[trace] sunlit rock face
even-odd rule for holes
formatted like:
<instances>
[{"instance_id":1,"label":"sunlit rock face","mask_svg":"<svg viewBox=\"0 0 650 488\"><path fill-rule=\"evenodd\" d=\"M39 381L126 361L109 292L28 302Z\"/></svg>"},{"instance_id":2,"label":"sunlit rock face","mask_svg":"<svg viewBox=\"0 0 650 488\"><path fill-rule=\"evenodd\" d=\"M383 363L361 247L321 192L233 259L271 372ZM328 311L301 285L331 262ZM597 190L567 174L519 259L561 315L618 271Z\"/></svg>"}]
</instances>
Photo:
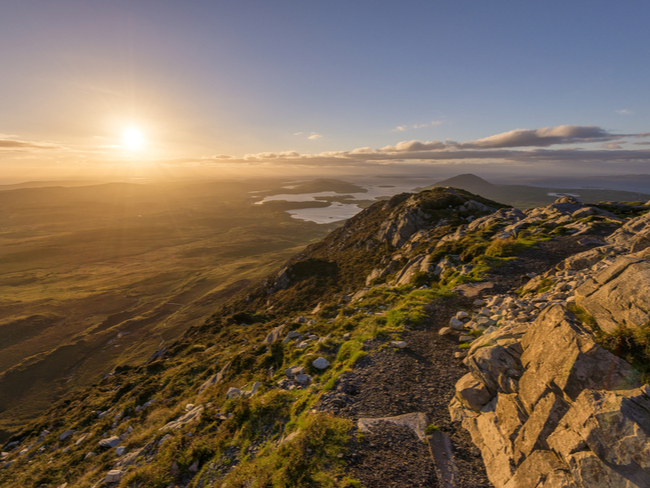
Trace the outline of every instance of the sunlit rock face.
<instances>
[{"instance_id":1,"label":"sunlit rock face","mask_svg":"<svg viewBox=\"0 0 650 488\"><path fill-rule=\"evenodd\" d=\"M461 422L481 451L491 481L497 488L560 487L617 487L650 486L650 385L642 385L639 373L624 360L611 354L596 342L592 330L568 311L566 295L563 301L546 307L534 321L506 324L491 328L472 344L464 361L470 372L456 384L456 394L449 407L452 420ZM623 327L633 330L643 329L650 321L650 254L640 238L647 229L650 219L647 214L631 220L606 240L608 244L568 258L543 276L535 277L522 289L534 293L526 296L526 304L548 303L548 292L534 294L543 279L552 279L558 289L570 290L570 302L575 301L602 331L612 333ZM494 297L488 305L502 303Z\"/></svg>"}]
</instances>

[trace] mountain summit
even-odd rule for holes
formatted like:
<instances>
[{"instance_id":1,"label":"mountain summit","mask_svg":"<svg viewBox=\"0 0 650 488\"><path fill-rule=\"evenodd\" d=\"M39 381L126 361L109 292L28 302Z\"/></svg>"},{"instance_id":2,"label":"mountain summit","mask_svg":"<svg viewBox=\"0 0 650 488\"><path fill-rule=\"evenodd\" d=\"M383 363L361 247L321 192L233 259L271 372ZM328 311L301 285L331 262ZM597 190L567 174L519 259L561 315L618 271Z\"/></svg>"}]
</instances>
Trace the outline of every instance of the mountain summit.
<instances>
[{"instance_id":1,"label":"mountain summit","mask_svg":"<svg viewBox=\"0 0 650 488\"><path fill-rule=\"evenodd\" d=\"M484 179L472 174L463 174L441 181L434 184L433 187L450 187L461 188L474 193L482 195L486 189L494 189L495 186Z\"/></svg>"}]
</instances>

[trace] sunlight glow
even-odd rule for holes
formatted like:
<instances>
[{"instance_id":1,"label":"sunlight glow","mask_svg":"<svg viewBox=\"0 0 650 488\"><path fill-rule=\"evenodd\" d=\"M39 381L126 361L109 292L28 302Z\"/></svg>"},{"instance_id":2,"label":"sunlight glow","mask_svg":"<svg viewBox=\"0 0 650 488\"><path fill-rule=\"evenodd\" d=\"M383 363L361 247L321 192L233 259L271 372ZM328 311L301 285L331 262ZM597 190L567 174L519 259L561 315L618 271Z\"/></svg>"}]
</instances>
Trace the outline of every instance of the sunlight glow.
<instances>
[{"instance_id":1,"label":"sunlight glow","mask_svg":"<svg viewBox=\"0 0 650 488\"><path fill-rule=\"evenodd\" d=\"M143 148L144 144L144 138L141 131L135 127L130 127L123 132L122 137L123 145L126 149L133 150L139 150Z\"/></svg>"}]
</instances>

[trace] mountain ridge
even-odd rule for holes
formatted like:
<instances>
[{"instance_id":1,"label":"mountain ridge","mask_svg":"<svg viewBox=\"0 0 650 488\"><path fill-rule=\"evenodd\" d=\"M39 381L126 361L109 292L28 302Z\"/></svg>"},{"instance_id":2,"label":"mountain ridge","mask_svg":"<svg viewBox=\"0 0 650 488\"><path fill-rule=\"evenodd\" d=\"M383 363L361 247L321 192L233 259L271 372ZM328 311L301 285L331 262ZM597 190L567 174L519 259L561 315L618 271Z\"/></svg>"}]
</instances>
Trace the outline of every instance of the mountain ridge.
<instances>
[{"instance_id":1,"label":"mountain ridge","mask_svg":"<svg viewBox=\"0 0 650 488\"><path fill-rule=\"evenodd\" d=\"M560 196L565 195L573 196L586 203L596 203L606 201L620 201L646 203L650 198L650 193L627 191L583 188L549 187L514 184L493 184L484 179L472 174L464 174L438 182L425 188L431 188L453 186L475 193L480 194L490 199L508 204L520 209L536 207L550 204Z\"/></svg>"},{"instance_id":2,"label":"mountain ridge","mask_svg":"<svg viewBox=\"0 0 650 488\"><path fill-rule=\"evenodd\" d=\"M633 205L621 217L598 205L584 205L569 197L525 212L455 188L439 188L415 194L402 194L369 207L322 240L290 259L281 269L227 301L206 323L191 328L180 340L158 350L145 365L118 368L91 388L70 395L5 445L0 484L20 480L26 486L53 486L66 482L74 486L93 486L103 479L110 486L264 486L274 483L290 486L387 486L401 481L405 487L444 482L445 472L464 486L503 486L509 479L498 478L494 466L469 419L478 418L476 412L445 413L450 396L484 399L481 383L458 383L468 372L460 361L492 348L479 347L482 336L506 340L514 351L520 341L504 336L511 324L545 323L552 316L513 292L528 289L537 299L548 287L560 289L569 282L556 278L556 266L583 266L577 262L613 265L630 251L641 252L650 246L647 208ZM442 465L424 449L404 474L391 470L397 456L382 435L390 435L413 448L409 427L378 427L363 432L359 426L365 416L388 417L420 410L432 424L420 427L429 444L436 438L450 447L456 465ZM477 301L505 294L514 307L501 310L500 320L475 310ZM491 394L498 379L471 365L472 378L482 378ZM540 450L531 449L512 462L519 465ZM567 296L544 301L563 307L568 307ZM489 471L471 451L480 448ZM524 474L512 471L508 476L520 481ZM498 361L484 363L492 374ZM418 387L417 375L424 378L425 389ZM532 478L520 487L537 485ZM123 447L126 453L117 455L116 446ZM425 358L439 356L431 365ZM403 385L393 380L401 374Z\"/></svg>"}]
</instances>

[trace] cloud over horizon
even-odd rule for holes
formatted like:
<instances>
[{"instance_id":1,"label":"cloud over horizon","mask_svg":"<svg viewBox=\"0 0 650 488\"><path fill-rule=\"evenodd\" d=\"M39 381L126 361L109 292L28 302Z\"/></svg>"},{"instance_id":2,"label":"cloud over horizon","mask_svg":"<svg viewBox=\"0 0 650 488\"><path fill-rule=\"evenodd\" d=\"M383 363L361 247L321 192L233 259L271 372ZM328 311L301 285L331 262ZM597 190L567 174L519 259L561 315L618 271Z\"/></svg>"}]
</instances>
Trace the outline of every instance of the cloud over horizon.
<instances>
[{"instance_id":1,"label":"cloud over horizon","mask_svg":"<svg viewBox=\"0 0 650 488\"><path fill-rule=\"evenodd\" d=\"M424 142L415 140L404 141L377 149L366 147L357 148L350 151L330 151L313 154L301 154L295 151L271 152L248 154L241 158L232 157L211 159L212 163L229 162L283 164L305 166L355 166L415 163L420 164L457 164L471 161L483 163L508 164L524 164L574 162L580 164L591 162L619 162L623 161L650 162L650 150L624 150L622 137L642 138L650 137L650 133L628 134L614 134L596 126L563 125L532 130L518 129L469 142L439 141ZM600 143L599 149L580 149L576 148L548 149L550 145Z\"/></svg>"},{"instance_id":2,"label":"cloud over horizon","mask_svg":"<svg viewBox=\"0 0 650 488\"><path fill-rule=\"evenodd\" d=\"M55 144L42 142L44 143L31 142L11 139L0 139L0 149L16 150L35 149L54 149L61 148L61 146Z\"/></svg>"}]
</instances>

